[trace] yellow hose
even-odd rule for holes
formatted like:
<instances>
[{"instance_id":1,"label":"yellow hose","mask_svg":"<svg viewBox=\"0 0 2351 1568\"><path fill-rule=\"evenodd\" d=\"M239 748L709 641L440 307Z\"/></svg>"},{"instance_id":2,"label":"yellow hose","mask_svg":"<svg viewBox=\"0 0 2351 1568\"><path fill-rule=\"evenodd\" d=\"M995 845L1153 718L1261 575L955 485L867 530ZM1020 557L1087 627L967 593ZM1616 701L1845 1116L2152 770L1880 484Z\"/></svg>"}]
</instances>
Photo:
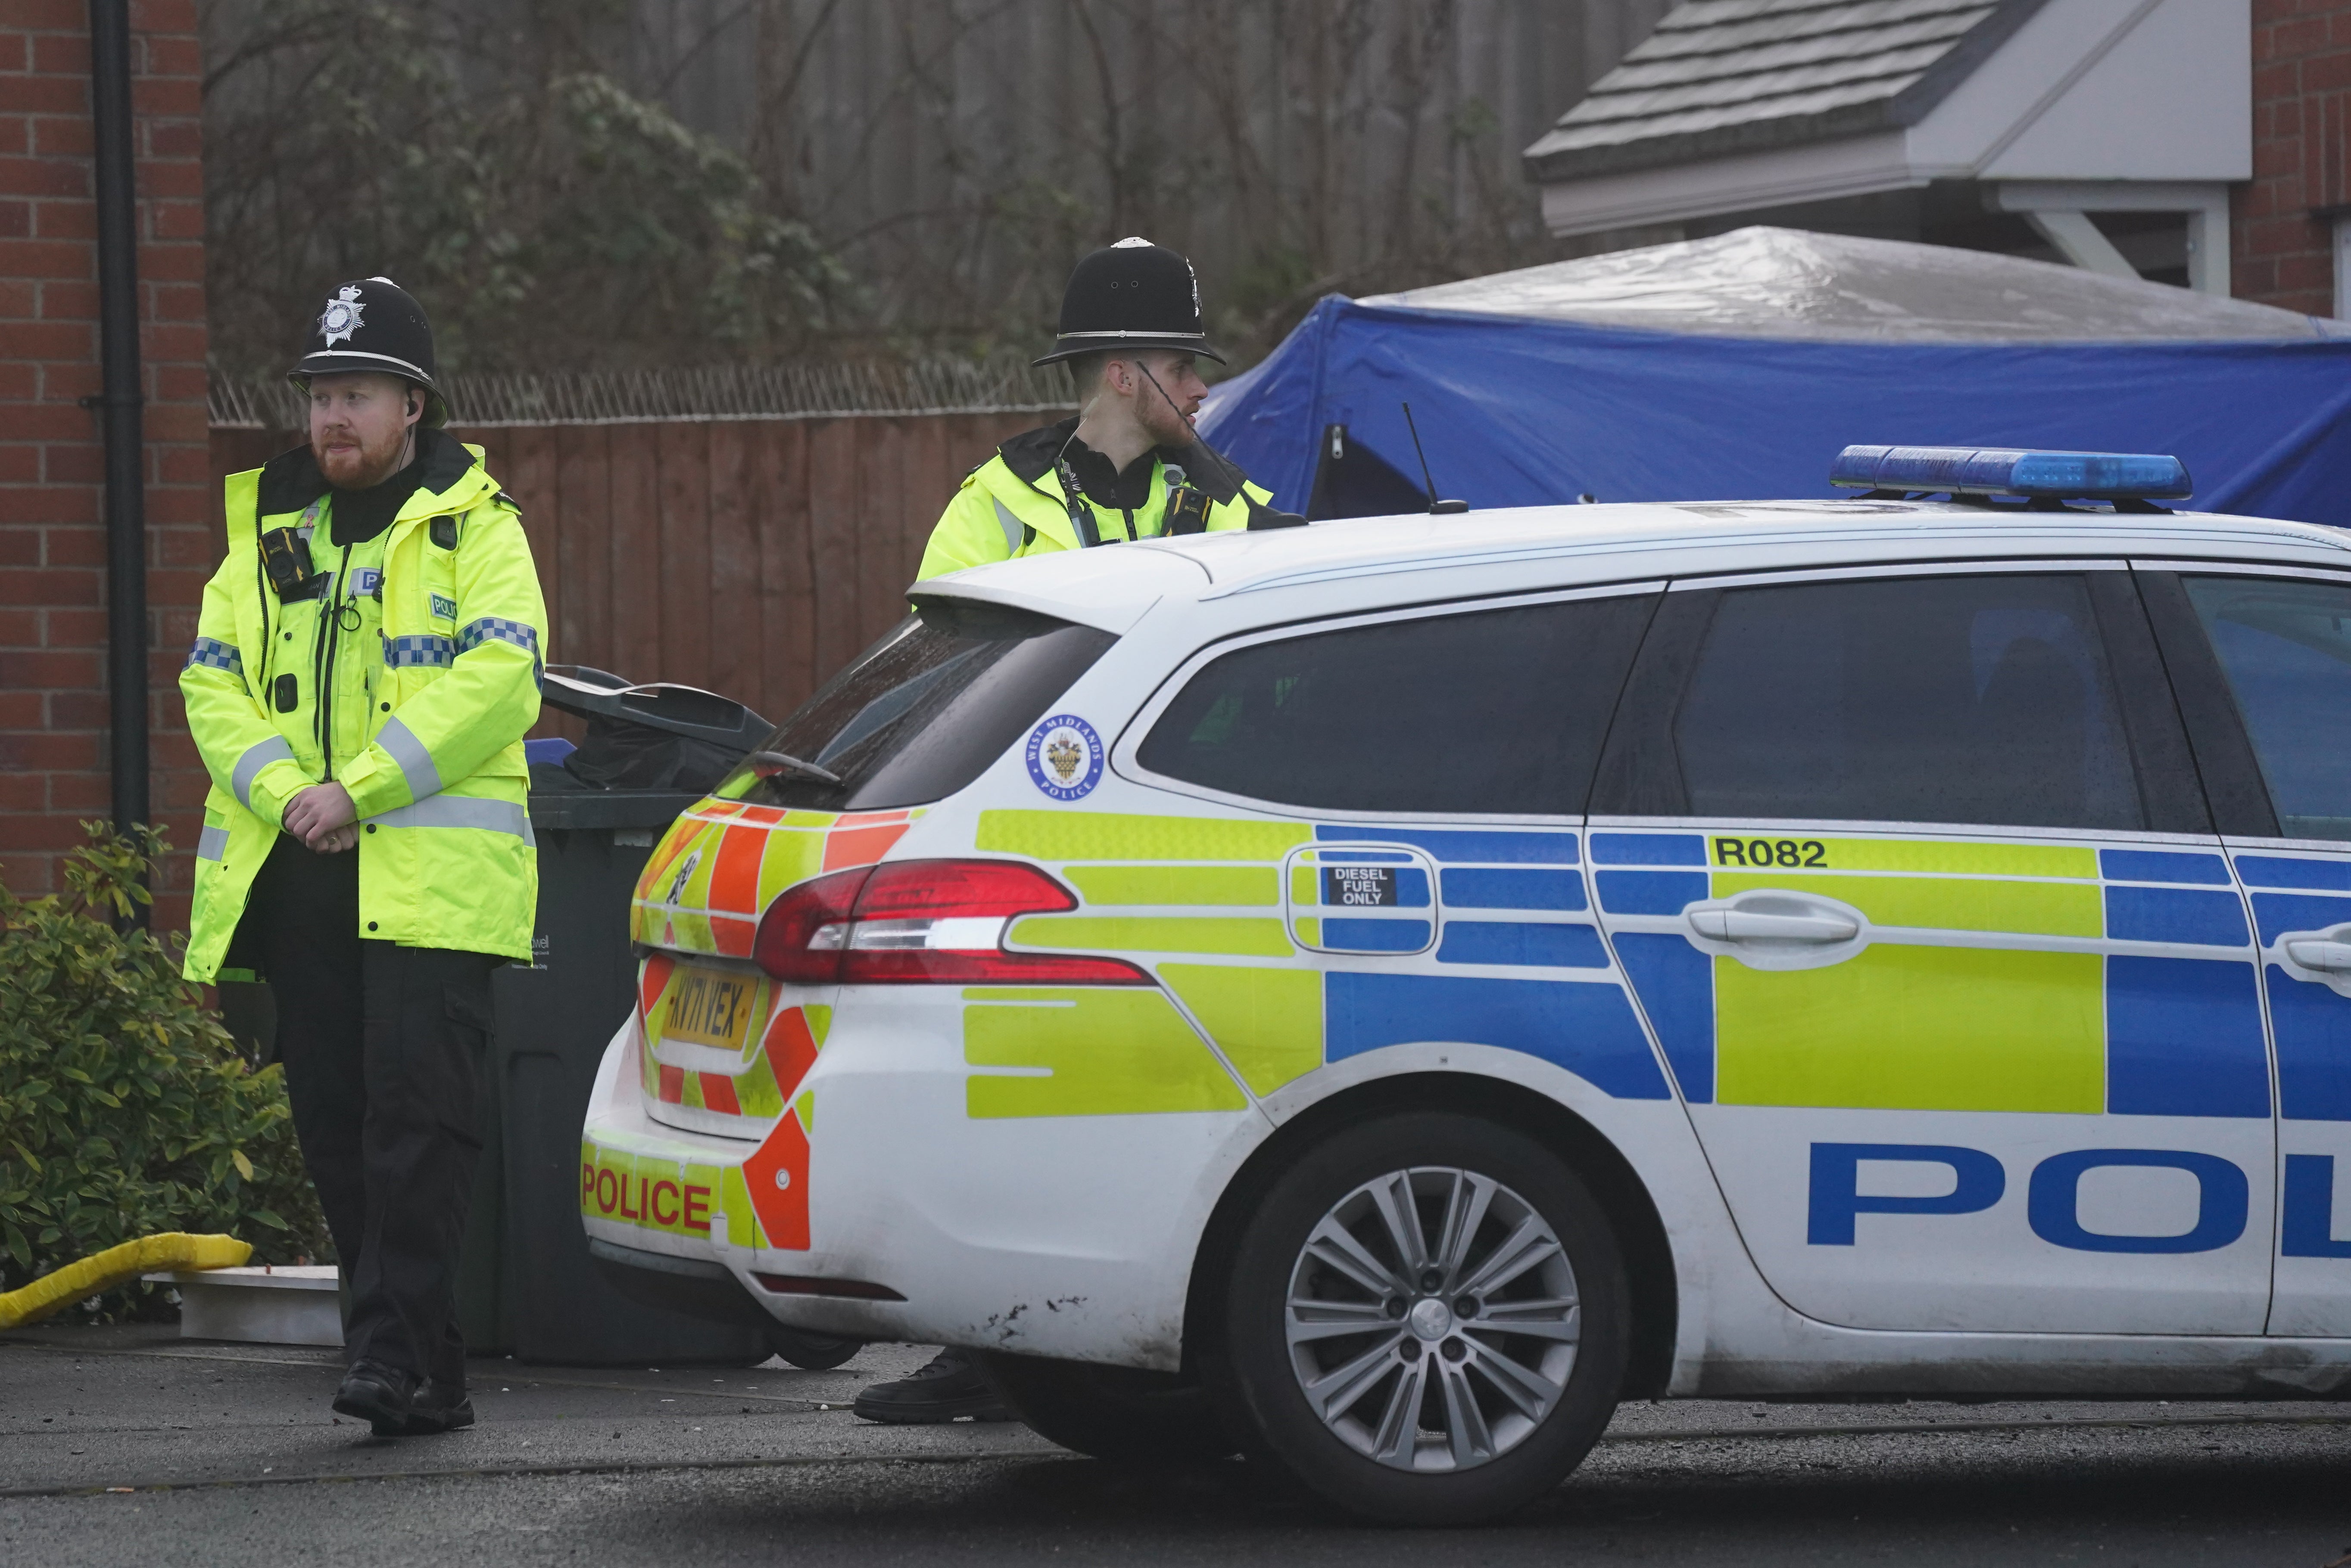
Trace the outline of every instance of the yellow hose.
<instances>
[{"instance_id":1,"label":"yellow hose","mask_svg":"<svg viewBox=\"0 0 2351 1568\"><path fill-rule=\"evenodd\" d=\"M66 1305L131 1282L150 1272L214 1269L244 1265L252 1254L251 1245L228 1235L172 1232L148 1236L120 1244L52 1272L15 1291L0 1294L0 1332L40 1320Z\"/></svg>"}]
</instances>

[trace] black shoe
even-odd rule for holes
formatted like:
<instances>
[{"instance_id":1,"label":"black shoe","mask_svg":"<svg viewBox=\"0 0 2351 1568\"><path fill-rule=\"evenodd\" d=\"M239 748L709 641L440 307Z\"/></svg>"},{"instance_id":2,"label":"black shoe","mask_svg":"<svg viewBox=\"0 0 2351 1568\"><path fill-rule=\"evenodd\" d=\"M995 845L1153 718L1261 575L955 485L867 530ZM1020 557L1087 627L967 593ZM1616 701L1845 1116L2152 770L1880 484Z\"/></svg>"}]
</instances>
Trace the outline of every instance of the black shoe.
<instances>
[{"instance_id":1,"label":"black shoe","mask_svg":"<svg viewBox=\"0 0 2351 1568\"><path fill-rule=\"evenodd\" d=\"M992 1383L964 1351L950 1347L942 1350L932 1361L905 1379L872 1386L860 1392L852 1405L853 1413L862 1418L887 1424L927 1424L950 1422L966 1417L978 1421L1006 1421L1017 1418Z\"/></svg>"},{"instance_id":2,"label":"black shoe","mask_svg":"<svg viewBox=\"0 0 2351 1568\"><path fill-rule=\"evenodd\" d=\"M454 1386L428 1380L416 1389L411 1403L402 1436L435 1435L473 1426L475 1415L462 1385Z\"/></svg>"},{"instance_id":3,"label":"black shoe","mask_svg":"<svg viewBox=\"0 0 2351 1568\"><path fill-rule=\"evenodd\" d=\"M418 1381L413 1374L363 1358L350 1366L331 1404L339 1413L368 1420L375 1436L383 1437L404 1435Z\"/></svg>"}]
</instances>

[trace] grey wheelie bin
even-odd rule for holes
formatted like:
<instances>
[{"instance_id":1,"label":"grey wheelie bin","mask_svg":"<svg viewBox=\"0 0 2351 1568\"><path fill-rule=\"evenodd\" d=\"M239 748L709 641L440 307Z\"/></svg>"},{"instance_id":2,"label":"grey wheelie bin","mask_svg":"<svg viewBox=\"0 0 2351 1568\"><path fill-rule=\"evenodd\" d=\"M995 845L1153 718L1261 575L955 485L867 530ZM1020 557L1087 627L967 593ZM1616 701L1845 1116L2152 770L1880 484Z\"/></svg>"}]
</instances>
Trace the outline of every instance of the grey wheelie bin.
<instances>
[{"instance_id":1,"label":"grey wheelie bin","mask_svg":"<svg viewBox=\"0 0 2351 1568\"><path fill-rule=\"evenodd\" d=\"M622 1293L597 1266L579 1217L580 1136L594 1076L605 1047L632 1005L636 970L628 929L631 893L653 846L672 823L771 729L741 704L689 687L638 687L602 672L557 665L546 671L545 701L589 718L588 742L561 761L534 760L529 810L538 854L540 890L533 965L501 969L493 980L496 1024L484 1126L496 1130L483 1164L498 1189L477 1198L461 1290L468 1343L497 1346L525 1362L584 1366L755 1365L772 1348L758 1324L711 1322ZM543 759L562 747L534 742Z\"/></svg>"}]
</instances>

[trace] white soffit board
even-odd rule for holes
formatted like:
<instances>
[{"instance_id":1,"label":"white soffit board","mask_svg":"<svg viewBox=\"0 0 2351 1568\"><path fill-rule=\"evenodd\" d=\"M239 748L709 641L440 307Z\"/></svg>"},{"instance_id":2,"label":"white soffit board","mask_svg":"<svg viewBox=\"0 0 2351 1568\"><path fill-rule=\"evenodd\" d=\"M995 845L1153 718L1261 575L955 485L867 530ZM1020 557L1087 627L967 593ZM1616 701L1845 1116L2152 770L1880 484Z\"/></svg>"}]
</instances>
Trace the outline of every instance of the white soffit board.
<instances>
[{"instance_id":1,"label":"white soffit board","mask_svg":"<svg viewBox=\"0 0 2351 1568\"><path fill-rule=\"evenodd\" d=\"M1927 176L1913 176L1908 167L1903 131L1887 131L1696 162L1639 170L1544 185L1541 192L1543 217L1552 234L1564 235L1675 221L1722 212L1753 210L1926 184Z\"/></svg>"},{"instance_id":2,"label":"white soffit board","mask_svg":"<svg viewBox=\"0 0 2351 1568\"><path fill-rule=\"evenodd\" d=\"M1908 133L1908 162L1921 173L1995 180L2040 179L2185 182L2240 182L2252 176L2251 0L2052 0Z\"/></svg>"}]
</instances>

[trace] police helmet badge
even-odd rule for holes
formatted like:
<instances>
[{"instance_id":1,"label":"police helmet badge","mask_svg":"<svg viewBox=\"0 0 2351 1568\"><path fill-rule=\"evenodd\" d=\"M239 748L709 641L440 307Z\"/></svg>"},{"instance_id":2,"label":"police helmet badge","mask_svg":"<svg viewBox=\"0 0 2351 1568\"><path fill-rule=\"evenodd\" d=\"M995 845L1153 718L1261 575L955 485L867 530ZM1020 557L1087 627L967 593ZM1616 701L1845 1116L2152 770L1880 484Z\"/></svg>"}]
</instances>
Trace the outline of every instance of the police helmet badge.
<instances>
[{"instance_id":1,"label":"police helmet badge","mask_svg":"<svg viewBox=\"0 0 2351 1568\"><path fill-rule=\"evenodd\" d=\"M350 339L361 324L366 304L360 296L360 288L355 285L345 285L328 303L319 320L319 328L327 346Z\"/></svg>"},{"instance_id":2,"label":"police helmet badge","mask_svg":"<svg viewBox=\"0 0 2351 1568\"><path fill-rule=\"evenodd\" d=\"M1096 732L1083 719L1062 713L1045 720L1033 730L1025 747L1027 767L1033 783L1048 797L1061 801L1074 801L1090 794L1102 779L1104 749Z\"/></svg>"}]
</instances>

